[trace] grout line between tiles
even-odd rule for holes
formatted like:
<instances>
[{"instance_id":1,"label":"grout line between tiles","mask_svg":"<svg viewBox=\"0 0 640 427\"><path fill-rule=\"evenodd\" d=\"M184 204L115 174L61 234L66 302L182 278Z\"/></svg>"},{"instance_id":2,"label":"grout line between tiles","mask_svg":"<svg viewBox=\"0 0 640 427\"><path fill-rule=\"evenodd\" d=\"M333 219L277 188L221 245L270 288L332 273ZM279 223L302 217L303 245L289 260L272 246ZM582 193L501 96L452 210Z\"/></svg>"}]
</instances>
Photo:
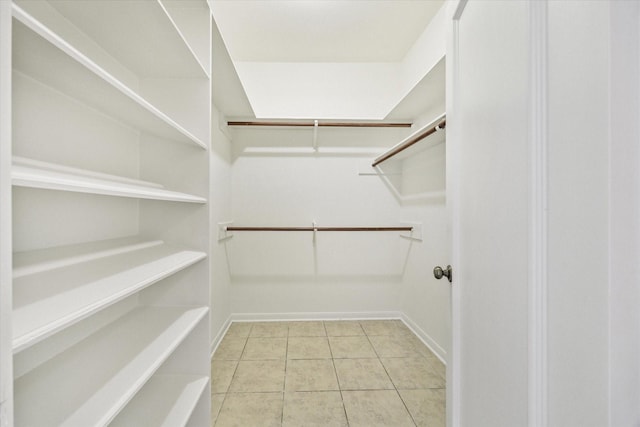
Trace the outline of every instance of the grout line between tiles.
<instances>
[{"instance_id":1,"label":"grout line between tiles","mask_svg":"<svg viewBox=\"0 0 640 427\"><path fill-rule=\"evenodd\" d=\"M395 390L400 400L403 404L413 423L417 426L417 423L414 418L413 415L409 409L401 395L397 389L397 387Z\"/></svg>"},{"instance_id":2,"label":"grout line between tiles","mask_svg":"<svg viewBox=\"0 0 640 427\"><path fill-rule=\"evenodd\" d=\"M237 372L240 362L248 341L248 336L245 340L245 345L244 343L243 349L240 355L240 357L237 361L236 367L232 376L231 382L230 382L228 387L227 388L227 392L224 393L224 397L220 405L220 408L216 417L216 421L215 421L214 425L217 424L220 414L221 413L225 403L228 395L230 392L231 384L232 384ZM226 332L225 335L222 339L226 338ZM213 374L209 377L213 378ZM251 330L252 326L250 329ZM227 332L228 334L228 329Z\"/></svg>"},{"instance_id":3,"label":"grout line between tiles","mask_svg":"<svg viewBox=\"0 0 640 427\"><path fill-rule=\"evenodd\" d=\"M412 414L398 390L397 386L388 371L381 358L379 357L380 364L382 365L394 388L393 390L395 391L410 417L414 425L417 426L417 424Z\"/></svg>"},{"instance_id":4,"label":"grout line between tiles","mask_svg":"<svg viewBox=\"0 0 640 427\"><path fill-rule=\"evenodd\" d=\"M327 333L327 342L330 352L331 357L331 361L334 371L334 373L343 408L343 410L347 424L347 427L349 427L350 424L344 401L342 390L335 365L334 357L333 356L333 352L326 327L325 322L322 323L325 329L325 333Z\"/></svg>"},{"instance_id":5,"label":"grout line between tiles","mask_svg":"<svg viewBox=\"0 0 640 427\"><path fill-rule=\"evenodd\" d=\"M283 426L284 422L284 414L285 396L286 390L287 370L288 366L289 336L289 323L286 324L287 329L286 340L284 360L285 364L284 375L282 389L282 406L280 423L281 427Z\"/></svg>"},{"instance_id":6,"label":"grout line between tiles","mask_svg":"<svg viewBox=\"0 0 640 427\"><path fill-rule=\"evenodd\" d=\"M382 366L385 372L394 388L393 388L400 399L411 420L416 427L417 424L411 412L402 398L393 379L389 373L380 356L374 346L365 330L365 334L367 337L367 339L378 357L378 361Z\"/></svg>"}]
</instances>

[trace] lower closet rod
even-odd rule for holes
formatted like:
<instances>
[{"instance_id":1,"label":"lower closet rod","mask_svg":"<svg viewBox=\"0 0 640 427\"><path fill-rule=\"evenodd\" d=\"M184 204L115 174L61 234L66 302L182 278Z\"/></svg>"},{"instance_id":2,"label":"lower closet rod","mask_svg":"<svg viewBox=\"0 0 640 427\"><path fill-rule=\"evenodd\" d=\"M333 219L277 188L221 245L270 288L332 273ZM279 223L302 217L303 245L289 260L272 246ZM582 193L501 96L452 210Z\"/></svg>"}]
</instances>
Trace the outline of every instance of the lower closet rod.
<instances>
[{"instance_id":1,"label":"lower closet rod","mask_svg":"<svg viewBox=\"0 0 640 427\"><path fill-rule=\"evenodd\" d=\"M253 227L231 226L227 226L226 231L412 231L413 227L409 226L395 227Z\"/></svg>"}]
</instances>

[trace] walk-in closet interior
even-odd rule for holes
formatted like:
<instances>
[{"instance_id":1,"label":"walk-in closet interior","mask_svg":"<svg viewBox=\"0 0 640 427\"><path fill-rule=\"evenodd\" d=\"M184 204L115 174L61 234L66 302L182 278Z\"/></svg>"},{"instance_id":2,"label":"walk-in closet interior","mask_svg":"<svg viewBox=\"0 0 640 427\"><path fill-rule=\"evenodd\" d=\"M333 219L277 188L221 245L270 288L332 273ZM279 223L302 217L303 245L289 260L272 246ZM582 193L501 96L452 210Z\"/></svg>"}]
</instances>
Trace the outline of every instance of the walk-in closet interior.
<instances>
[{"instance_id":1,"label":"walk-in closet interior","mask_svg":"<svg viewBox=\"0 0 640 427\"><path fill-rule=\"evenodd\" d=\"M321 0L0 0L0 427L178 426L505 427L623 427L640 425L640 91L640 1Z\"/></svg>"},{"instance_id":2,"label":"walk-in closet interior","mask_svg":"<svg viewBox=\"0 0 640 427\"><path fill-rule=\"evenodd\" d=\"M446 194L445 1L380 2L147 0L16 0L0 2L1 167L0 172L0 261L2 280L0 307L0 387L2 426L209 426L213 419L211 358L231 325L278 321L314 321L394 319L443 363L450 348L450 283L434 278L433 267L448 265L450 244Z\"/></svg>"}]
</instances>

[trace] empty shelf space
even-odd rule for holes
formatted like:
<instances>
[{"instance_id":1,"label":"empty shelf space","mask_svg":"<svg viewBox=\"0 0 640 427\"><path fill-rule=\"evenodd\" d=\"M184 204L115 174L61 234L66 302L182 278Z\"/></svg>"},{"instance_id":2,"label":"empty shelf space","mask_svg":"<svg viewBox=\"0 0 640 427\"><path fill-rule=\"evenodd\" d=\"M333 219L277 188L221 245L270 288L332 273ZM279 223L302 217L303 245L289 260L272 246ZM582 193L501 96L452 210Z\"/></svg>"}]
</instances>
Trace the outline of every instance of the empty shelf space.
<instances>
[{"instance_id":1,"label":"empty shelf space","mask_svg":"<svg viewBox=\"0 0 640 427\"><path fill-rule=\"evenodd\" d=\"M14 279L13 296L13 344L14 352L20 351L65 328L127 297L204 259L207 255L202 252L177 249L152 241L114 247L106 243L104 248L80 256L71 246L62 250L70 256L57 258L46 251L33 251L37 254L22 253L18 258L24 260L45 259L44 266L36 262L31 265L32 274L24 274ZM53 254L55 248L47 251Z\"/></svg>"},{"instance_id":2,"label":"empty shelf space","mask_svg":"<svg viewBox=\"0 0 640 427\"><path fill-rule=\"evenodd\" d=\"M12 170L12 181L14 186L86 193L114 196L179 202L200 203L207 203L205 198L188 194L166 190L161 185L114 176L32 160L20 158L14 158Z\"/></svg>"},{"instance_id":3,"label":"empty shelf space","mask_svg":"<svg viewBox=\"0 0 640 427\"><path fill-rule=\"evenodd\" d=\"M130 126L167 139L194 144L206 150L207 145L188 130L176 122L105 70L19 7L14 4L13 38L14 44L13 66L15 70L61 92Z\"/></svg>"},{"instance_id":4,"label":"empty shelf space","mask_svg":"<svg viewBox=\"0 0 640 427\"><path fill-rule=\"evenodd\" d=\"M146 78L207 78L207 73L200 63L172 17L163 3L159 1L128 1L124 4L118 1L106 0L88 2L72 0L53 0L49 2L54 9L121 63L138 76ZM203 6L196 9L202 12L207 5L203 0Z\"/></svg>"},{"instance_id":5,"label":"empty shelf space","mask_svg":"<svg viewBox=\"0 0 640 427\"><path fill-rule=\"evenodd\" d=\"M40 426L48 425L65 426L103 426L108 424L125 406L152 376L155 372L206 315L209 308L172 308L140 307L101 329L91 336L51 359L15 381L15 425Z\"/></svg>"},{"instance_id":6,"label":"empty shelf space","mask_svg":"<svg viewBox=\"0 0 640 427\"><path fill-rule=\"evenodd\" d=\"M147 382L144 387L116 418L110 425L114 427L121 426L143 426L182 427L186 425L199 399L206 388L208 381L208 377L179 375L156 375Z\"/></svg>"},{"instance_id":7,"label":"empty shelf space","mask_svg":"<svg viewBox=\"0 0 640 427\"><path fill-rule=\"evenodd\" d=\"M58 247L13 253L13 280L26 276L52 270L120 254L128 253L164 244L163 240L147 240L136 237L125 237L127 238L112 239Z\"/></svg>"}]
</instances>

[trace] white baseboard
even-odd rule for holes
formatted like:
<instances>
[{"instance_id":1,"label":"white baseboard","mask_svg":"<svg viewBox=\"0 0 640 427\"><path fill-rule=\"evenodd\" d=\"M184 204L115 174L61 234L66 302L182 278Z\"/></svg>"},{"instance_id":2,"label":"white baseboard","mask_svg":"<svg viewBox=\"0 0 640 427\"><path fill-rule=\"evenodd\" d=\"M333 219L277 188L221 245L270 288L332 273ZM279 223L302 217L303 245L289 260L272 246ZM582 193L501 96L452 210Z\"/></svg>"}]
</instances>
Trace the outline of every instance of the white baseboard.
<instances>
[{"instance_id":1,"label":"white baseboard","mask_svg":"<svg viewBox=\"0 0 640 427\"><path fill-rule=\"evenodd\" d=\"M277 313L233 313L230 317L231 322L269 321L301 321L324 320L355 320L378 319L402 319L402 313L394 311L383 311L379 312L331 312Z\"/></svg>"},{"instance_id":2,"label":"white baseboard","mask_svg":"<svg viewBox=\"0 0 640 427\"><path fill-rule=\"evenodd\" d=\"M314 313L235 313L230 315L224 323L211 343L211 349L210 358L214 354L222 339L233 322L274 321L302 321L325 320L356 320L379 319L401 319L402 313L398 312L318 312Z\"/></svg>"},{"instance_id":3,"label":"white baseboard","mask_svg":"<svg viewBox=\"0 0 640 427\"><path fill-rule=\"evenodd\" d=\"M218 332L218 333L214 338L211 343L210 350L211 348L210 357L211 358L212 358L223 337L224 337L228 329L231 325L232 321L230 316L229 316L224 323Z\"/></svg>"},{"instance_id":4,"label":"white baseboard","mask_svg":"<svg viewBox=\"0 0 640 427\"><path fill-rule=\"evenodd\" d=\"M445 350L433 339L412 320L407 316L403 313L401 313L401 318L400 318L403 322L440 360L444 364L446 365L447 355Z\"/></svg>"}]
</instances>

